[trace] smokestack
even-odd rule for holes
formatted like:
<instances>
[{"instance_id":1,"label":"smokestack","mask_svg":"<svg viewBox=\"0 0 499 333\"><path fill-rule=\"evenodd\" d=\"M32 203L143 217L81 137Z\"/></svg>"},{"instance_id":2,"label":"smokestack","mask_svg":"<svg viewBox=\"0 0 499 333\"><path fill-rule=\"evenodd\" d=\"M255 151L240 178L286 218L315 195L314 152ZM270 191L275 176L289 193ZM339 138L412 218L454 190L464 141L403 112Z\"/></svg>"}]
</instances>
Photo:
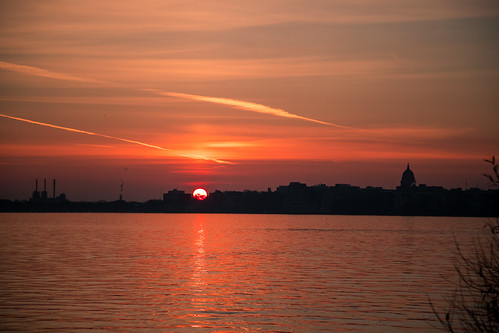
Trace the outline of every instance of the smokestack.
<instances>
[{"instance_id":1,"label":"smokestack","mask_svg":"<svg viewBox=\"0 0 499 333\"><path fill-rule=\"evenodd\" d=\"M53 197L55 200L56 196L56 181L54 178L53 183Z\"/></svg>"},{"instance_id":2,"label":"smokestack","mask_svg":"<svg viewBox=\"0 0 499 333\"><path fill-rule=\"evenodd\" d=\"M42 200L46 200L47 198L46 183L46 179L44 179L44 189L42 193L41 194L41 198Z\"/></svg>"},{"instance_id":3,"label":"smokestack","mask_svg":"<svg viewBox=\"0 0 499 333\"><path fill-rule=\"evenodd\" d=\"M35 182L35 192L34 190L32 196L31 200L34 201L38 201L40 198L40 193L38 191L38 179L36 179Z\"/></svg>"},{"instance_id":4,"label":"smokestack","mask_svg":"<svg viewBox=\"0 0 499 333\"><path fill-rule=\"evenodd\" d=\"M120 191L119 200L122 201L123 195L122 196L123 192L124 183L122 179L119 180L121 180Z\"/></svg>"}]
</instances>

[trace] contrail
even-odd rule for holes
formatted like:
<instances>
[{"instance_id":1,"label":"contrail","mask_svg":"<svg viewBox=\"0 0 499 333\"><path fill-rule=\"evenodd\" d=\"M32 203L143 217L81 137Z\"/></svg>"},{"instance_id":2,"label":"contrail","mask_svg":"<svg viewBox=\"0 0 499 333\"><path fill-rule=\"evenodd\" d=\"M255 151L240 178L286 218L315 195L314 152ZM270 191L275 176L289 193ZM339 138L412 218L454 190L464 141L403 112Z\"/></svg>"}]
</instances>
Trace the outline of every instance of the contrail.
<instances>
[{"instance_id":1,"label":"contrail","mask_svg":"<svg viewBox=\"0 0 499 333\"><path fill-rule=\"evenodd\" d=\"M0 61L0 69L3 69L11 71L18 72L30 75L49 78L54 79L68 81L81 82L97 84L109 84L109 82L94 79L72 76L67 74L54 72L39 68L35 67L4 62Z\"/></svg>"},{"instance_id":2,"label":"contrail","mask_svg":"<svg viewBox=\"0 0 499 333\"><path fill-rule=\"evenodd\" d=\"M169 92L153 89L139 89L159 95L179 98L207 102L225 105L244 110L287 118L292 118L312 122L320 124L344 129L357 130L356 128L305 117L290 113L282 109L275 108L261 104L245 101L227 98L205 96L174 92ZM4 62L0 61L0 69L23 73L29 75L37 76L66 81L70 81L100 84L114 84L110 82L74 76L62 73L58 73L35 67Z\"/></svg>"},{"instance_id":3,"label":"contrail","mask_svg":"<svg viewBox=\"0 0 499 333\"><path fill-rule=\"evenodd\" d=\"M3 117L19 121L52 128L78 133L95 136L106 138L139 145L163 151L167 151L179 156L193 159L211 161L222 164L233 164L232 162L211 158L195 155L180 153L163 147L142 142L113 136L86 131L72 128L55 125L31 120L23 118L0 114L1 117Z\"/></svg>"},{"instance_id":4,"label":"contrail","mask_svg":"<svg viewBox=\"0 0 499 333\"><path fill-rule=\"evenodd\" d=\"M154 89L142 89L145 91L151 92L159 95L179 98L213 103L231 106L236 108L254 112L268 114L280 117L291 118L298 119L330 126L346 129L354 129L354 128L342 125L326 122L293 114L281 109L275 108L261 104L245 101L227 98L205 96L182 93L161 91Z\"/></svg>"}]
</instances>

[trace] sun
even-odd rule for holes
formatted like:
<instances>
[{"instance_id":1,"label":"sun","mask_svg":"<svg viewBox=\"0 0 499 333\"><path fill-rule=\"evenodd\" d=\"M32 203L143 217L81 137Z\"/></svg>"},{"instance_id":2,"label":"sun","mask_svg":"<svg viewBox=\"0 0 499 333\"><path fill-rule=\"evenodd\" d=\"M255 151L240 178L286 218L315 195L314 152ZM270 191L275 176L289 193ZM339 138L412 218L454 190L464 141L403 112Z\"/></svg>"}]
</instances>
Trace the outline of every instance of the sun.
<instances>
[{"instance_id":1,"label":"sun","mask_svg":"<svg viewBox=\"0 0 499 333\"><path fill-rule=\"evenodd\" d=\"M203 200L207 198L208 194L206 190L202 188L198 188L194 190L192 194L193 198L197 199L198 200Z\"/></svg>"}]
</instances>

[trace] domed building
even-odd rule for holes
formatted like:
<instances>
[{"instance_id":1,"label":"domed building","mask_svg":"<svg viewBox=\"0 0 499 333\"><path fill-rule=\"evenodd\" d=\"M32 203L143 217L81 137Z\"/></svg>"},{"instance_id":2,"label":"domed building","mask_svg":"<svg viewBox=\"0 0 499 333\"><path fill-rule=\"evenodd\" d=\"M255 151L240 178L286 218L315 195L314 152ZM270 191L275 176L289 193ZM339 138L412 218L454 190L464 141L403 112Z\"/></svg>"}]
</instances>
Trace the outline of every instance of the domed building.
<instances>
[{"instance_id":1,"label":"domed building","mask_svg":"<svg viewBox=\"0 0 499 333\"><path fill-rule=\"evenodd\" d=\"M408 188L412 187L416 185L416 180L413 172L410 168L409 163L407 165L407 169L403 172L401 180L401 188Z\"/></svg>"}]
</instances>

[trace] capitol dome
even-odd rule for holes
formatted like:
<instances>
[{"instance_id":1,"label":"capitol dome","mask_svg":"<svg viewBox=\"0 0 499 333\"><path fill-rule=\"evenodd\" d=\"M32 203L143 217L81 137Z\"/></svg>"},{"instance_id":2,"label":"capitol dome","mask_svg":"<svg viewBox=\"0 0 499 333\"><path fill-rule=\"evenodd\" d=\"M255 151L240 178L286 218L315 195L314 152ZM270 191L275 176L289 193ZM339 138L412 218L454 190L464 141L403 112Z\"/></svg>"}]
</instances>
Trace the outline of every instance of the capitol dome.
<instances>
[{"instance_id":1,"label":"capitol dome","mask_svg":"<svg viewBox=\"0 0 499 333\"><path fill-rule=\"evenodd\" d=\"M407 169L403 172L401 180L401 187L404 188L408 188L416 185L416 180L414 174L410 168L409 163L407 165Z\"/></svg>"}]
</instances>

